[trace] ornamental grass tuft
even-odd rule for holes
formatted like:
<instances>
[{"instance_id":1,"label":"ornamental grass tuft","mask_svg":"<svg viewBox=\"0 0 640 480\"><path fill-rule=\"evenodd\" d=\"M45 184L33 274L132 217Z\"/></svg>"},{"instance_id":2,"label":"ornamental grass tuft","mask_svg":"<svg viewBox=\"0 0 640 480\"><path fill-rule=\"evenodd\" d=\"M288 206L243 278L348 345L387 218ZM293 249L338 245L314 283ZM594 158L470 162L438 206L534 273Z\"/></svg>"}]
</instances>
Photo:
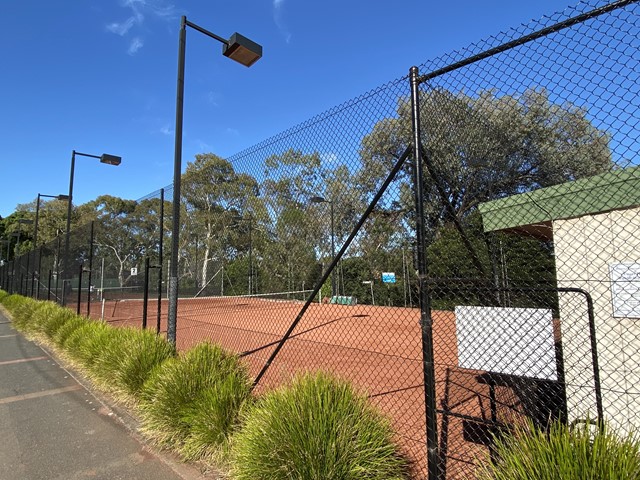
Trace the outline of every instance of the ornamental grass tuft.
<instances>
[{"instance_id":1,"label":"ornamental grass tuft","mask_svg":"<svg viewBox=\"0 0 640 480\"><path fill-rule=\"evenodd\" d=\"M323 372L298 376L292 384L266 394L246 411L242 427L232 440L232 469L235 480L276 480L280 479L319 480L395 480L407 478L407 463L402 457L392 439L393 433L388 420L370 404L365 395L359 394L351 384Z\"/></svg>"},{"instance_id":2,"label":"ornamental grass tuft","mask_svg":"<svg viewBox=\"0 0 640 480\"><path fill-rule=\"evenodd\" d=\"M48 340L53 340L58 330L65 324L71 320L79 317L72 310L62 307L53 302L48 302L43 302L43 303L39 309L34 314L34 319L38 325L39 331L44 334Z\"/></svg>"},{"instance_id":3,"label":"ornamental grass tuft","mask_svg":"<svg viewBox=\"0 0 640 480\"><path fill-rule=\"evenodd\" d=\"M87 324L87 320L85 318L75 315L58 328L52 339L55 345L59 348L63 348L64 345L68 337L77 329Z\"/></svg>"},{"instance_id":4,"label":"ornamental grass tuft","mask_svg":"<svg viewBox=\"0 0 640 480\"><path fill-rule=\"evenodd\" d=\"M112 328L103 323L89 320L85 320L84 324L73 330L63 342L62 347L71 358L79 363L84 368L90 369L92 365L101 354L110 332Z\"/></svg>"},{"instance_id":5,"label":"ornamental grass tuft","mask_svg":"<svg viewBox=\"0 0 640 480\"><path fill-rule=\"evenodd\" d=\"M556 421L547 432L533 426L520 427L512 433L496 440L495 450L498 458L496 463L487 462L478 468L477 476L479 480L613 480L640 480L640 444L636 435L632 433L625 435L618 435L606 423L599 428L594 425L580 424L572 428Z\"/></svg>"},{"instance_id":6,"label":"ornamental grass tuft","mask_svg":"<svg viewBox=\"0 0 640 480\"><path fill-rule=\"evenodd\" d=\"M225 444L237 422L239 409L250 394L251 381L246 368L237 357L218 346L208 343L201 343L178 357L166 360L152 375L145 384L141 393L142 401L140 405L145 432L160 445L176 447L184 458L195 459L214 456L225 448Z\"/></svg>"},{"instance_id":7,"label":"ornamental grass tuft","mask_svg":"<svg viewBox=\"0 0 640 480\"><path fill-rule=\"evenodd\" d=\"M92 371L93 376L107 388L117 394L121 394L121 400L128 401L137 396L153 371L166 360L175 357L175 348L164 338L151 331L132 328L112 328L102 347L100 356L97 360Z\"/></svg>"},{"instance_id":8,"label":"ornamental grass tuft","mask_svg":"<svg viewBox=\"0 0 640 480\"><path fill-rule=\"evenodd\" d=\"M13 319L13 325L19 330L30 333L34 331L33 321L32 318L34 310L36 310L39 304L36 300L18 295L11 295L7 300L9 302L5 304L12 315Z\"/></svg>"}]
</instances>

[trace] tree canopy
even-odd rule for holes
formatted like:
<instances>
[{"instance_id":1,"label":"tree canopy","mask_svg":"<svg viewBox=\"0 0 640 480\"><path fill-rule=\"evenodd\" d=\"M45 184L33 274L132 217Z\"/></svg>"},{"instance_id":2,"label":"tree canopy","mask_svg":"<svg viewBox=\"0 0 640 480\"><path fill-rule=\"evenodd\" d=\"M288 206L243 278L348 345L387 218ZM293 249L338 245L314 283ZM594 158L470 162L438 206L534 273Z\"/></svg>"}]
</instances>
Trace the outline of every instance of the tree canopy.
<instances>
[{"instance_id":1,"label":"tree canopy","mask_svg":"<svg viewBox=\"0 0 640 480\"><path fill-rule=\"evenodd\" d=\"M427 164L425 171L425 211L432 228L451 219L445 204L450 204L452 213L459 219L472 211L482 202L608 171L612 166L608 134L594 127L590 121L586 110L570 104L559 105L552 103L548 91L531 89L520 95L497 95L492 91L485 91L475 96L438 89L432 89L420 94L422 148ZM375 189L395 162L411 142L411 107L408 99L403 98L398 101L397 117L380 120L362 141L361 149L362 167L359 177L360 183L370 190ZM405 188L400 200L406 204L413 200ZM410 173L407 166L403 178L405 186Z\"/></svg>"}]
</instances>

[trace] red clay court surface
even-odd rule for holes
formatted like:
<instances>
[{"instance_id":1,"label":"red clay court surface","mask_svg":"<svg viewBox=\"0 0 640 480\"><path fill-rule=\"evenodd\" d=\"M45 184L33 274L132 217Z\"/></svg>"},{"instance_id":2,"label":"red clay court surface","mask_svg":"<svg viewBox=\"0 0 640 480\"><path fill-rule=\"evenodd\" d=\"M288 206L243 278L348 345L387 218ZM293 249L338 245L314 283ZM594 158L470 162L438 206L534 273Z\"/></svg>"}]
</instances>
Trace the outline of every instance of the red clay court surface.
<instances>
[{"instance_id":1,"label":"red clay court surface","mask_svg":"<svg viewBox=\"0 0 640 480\"><path fill-rule=\"evenodd\" d=\"M309 308L261 381L258 390L262 391L287 381L296 372L321 369L330 371L353 382L365 391L379 408L391 418L400 443L406 455L412 461L415 478L424 478L426 473L425 418L420 319L419 309L362 305L351 306L313 303ZM177 325L177 345L181 351L205 340L211 340L236 353L253 352L244 357L253 375L257 375L276 346L259 349L279 340L300 312L303 302L263 300L252 298L180 298ZM475 418L489 419L489 387L478 382L477 375L485 372L459 369L454 312L433 311L433 323L436 379L437 407ZM463 421L458 417L438 414L438 428L442 465L448 479L473 478L474 465L478 460L487 461L488 448L465 440L463 432ZM104 302L104 320L116 326L141 326L142 301L138 300ZM500 401L498 416L503 419L517 410L519 401L507 387L497 387L496 394ZM157 301L150 301L148 308L148 328L156 328ZM162 301L161 333L166 331L166 300ZM100 318L101 304L92 304L92 317Z\"/></svg>"}]
</instances>

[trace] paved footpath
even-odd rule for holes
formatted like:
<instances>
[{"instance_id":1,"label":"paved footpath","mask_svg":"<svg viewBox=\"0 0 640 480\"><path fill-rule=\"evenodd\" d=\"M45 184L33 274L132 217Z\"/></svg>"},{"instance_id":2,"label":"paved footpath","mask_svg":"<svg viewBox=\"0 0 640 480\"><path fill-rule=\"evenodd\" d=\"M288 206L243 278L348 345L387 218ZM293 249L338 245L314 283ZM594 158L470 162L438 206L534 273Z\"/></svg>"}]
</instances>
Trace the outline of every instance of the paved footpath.
<instances>
[{"instance_id":1,"label":"paved footpath","mask_svg":"<svg viewBox=\"0 0 640 480\"><path fill-rule=\"evenodd\" d=\"M174 480L203 478L197 470L155 453L136 439L127 428L118 414L87 390L67 371L42 349L13 329L9 320L0 309L0 480Z\"/></svg>"}]
</instances>

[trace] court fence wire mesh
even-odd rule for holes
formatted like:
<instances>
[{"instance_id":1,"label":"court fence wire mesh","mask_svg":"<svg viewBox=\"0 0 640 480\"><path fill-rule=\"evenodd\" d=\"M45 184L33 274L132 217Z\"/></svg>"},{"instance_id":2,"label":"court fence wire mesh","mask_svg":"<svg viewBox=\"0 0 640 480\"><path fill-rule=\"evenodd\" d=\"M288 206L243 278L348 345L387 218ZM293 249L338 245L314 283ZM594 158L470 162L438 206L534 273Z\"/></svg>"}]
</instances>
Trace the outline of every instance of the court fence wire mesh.
<instances>
[{"instance_id":1,"label":"court fence wire mesh","mask_svg":"<svg viewBox=\"0 0 640 480\"><path fill-rule=\"evenodd\" d=\"M494 439L529 421L543 430L555 421L571 424L605 421L622 435L640 427L640 128L640 8L637 1L604 2L593 0L413 68L410 73L226 159L212 154L198 154L183 173L179 247L177 345L181 351L207 339L240 355L254 375L257 394L282 384L301 371L324 370L354 382L391 421L414 478L473 479L478 466L497 462ZM20 233L7 239L8 260L0 269L0 285L4 290L58 302L110 324L167 330L167 283L171 241L171 186L135 201L98 197L93 220L69 233L70 258L63 258L65 233L27 251L20 249Z\"/></svg>"}]
</instances>

